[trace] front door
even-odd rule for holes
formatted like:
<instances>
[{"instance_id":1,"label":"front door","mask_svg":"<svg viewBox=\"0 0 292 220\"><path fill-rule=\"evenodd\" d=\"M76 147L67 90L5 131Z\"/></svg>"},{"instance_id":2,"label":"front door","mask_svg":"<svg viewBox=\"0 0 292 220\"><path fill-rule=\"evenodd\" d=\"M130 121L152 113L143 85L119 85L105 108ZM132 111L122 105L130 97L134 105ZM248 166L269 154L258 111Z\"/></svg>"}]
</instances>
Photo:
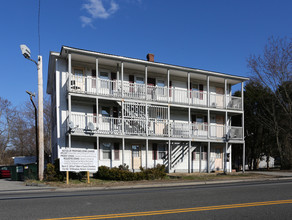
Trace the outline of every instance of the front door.
<instances>
[{"instance_id":1,"label":"front door","mask_svg":"<svg viewBox=\"0 0 292 220\"><path fill-rule=\"evenodd\" d=\"M216 115L216 123L217 129L216 127L217 132L215 133L217 133L217 137L222 138L224 134L224 117L221 115Z\"/></svg>"},{"instance_id":2,"label":"front door","mask_svg":"<svg viewBox=\"0 0 292 220\"><path fill-rule=\"evenodd\" d=\"M141 155L140 146L138 145L132 145L132 168L133 170L137 170L140 169L141 163Z\"/></svg>"},{"instance_id":3,"label":"front door","mask_svg":"<svg viewBox=\"0 0 292 220\"><path fill-rule=\"evenodd\" d=\"M216 148L215 146L215 170L218 171L223 169L223 158L222 151L222 147L217 146Z\"/></svg>"},{"instance_id":4,"label":"front door","mask_svg":"<svg viewBox=\"0 0 292 220\"><path fill-rule=\"evenodd\" d=\"M224 89L219 87L216 87L216 101L217 107L222 108L224 107L224 94L223 96L224 92Z\"/></svg>"},{"instance_id":5,"label":"front door","mask_svg":"<svg viewBox=\"0 0 292 220\"><path fill-rule=\"evenodd\" d=\"M72 88L78 90L84 91L85 89L85 80L83 68L74 68L74 73L72 78L71 87Z\"/></svg>"}]
</instances>

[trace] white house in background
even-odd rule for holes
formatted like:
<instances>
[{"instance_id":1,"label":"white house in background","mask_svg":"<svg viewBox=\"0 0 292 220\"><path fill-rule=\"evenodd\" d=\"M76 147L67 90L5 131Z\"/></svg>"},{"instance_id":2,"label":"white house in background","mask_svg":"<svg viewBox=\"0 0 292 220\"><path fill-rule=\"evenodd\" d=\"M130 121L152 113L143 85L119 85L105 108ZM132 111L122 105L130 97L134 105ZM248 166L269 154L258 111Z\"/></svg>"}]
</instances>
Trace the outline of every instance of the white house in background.
<instances>
[{"instance_id":1,"label":"white house in background","mask_svg":"<svg viewBox=\"0 0 292 220\"><path fill-rule=\"evenodd\" d=\"M51 95L52 111L52 156L54 160L59 157L60 148L79 148L98 149L98 166L104 165L110 167L126 164L134 171L138 171L140 166L150 168L160 164L165 164L169 172L200 172L223 171L231 172L232 144L243 144L243 164L244 162L244 128L243 93L243 84L248 78L191 68L154 62L154 54L147 54L147 60L143 60L62 46L60 53L51 51L49 60L47 93ZM232 86L241 83L241 97L232 97ZM234 115L241 115L242 121L236 124L231 120Z\"/></svg>"}]
</instances>

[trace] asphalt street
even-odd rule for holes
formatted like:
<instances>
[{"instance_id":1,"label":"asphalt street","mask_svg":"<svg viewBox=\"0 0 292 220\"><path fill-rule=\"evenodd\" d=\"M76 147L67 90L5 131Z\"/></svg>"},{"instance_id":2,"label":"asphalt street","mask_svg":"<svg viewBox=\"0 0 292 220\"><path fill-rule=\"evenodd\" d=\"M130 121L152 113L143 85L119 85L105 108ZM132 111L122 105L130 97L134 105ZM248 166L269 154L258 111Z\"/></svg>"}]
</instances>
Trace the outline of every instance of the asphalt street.
<instances>
[{"instance_id":1,"label":"asphalt street","mask_svg":"<svg viewBox=\"0 0 292 220\"><path fill-rule=\"evenodd\" d=\"M109 219L113 218L120 219L288 219L292 219L292 180L272 180L267 181L235 183L228 183L201 185L183 186L152 188L104 190L70 191L54 191L48 189L44 191L35 191L31 190L23 191L1 191L0 196L0 219L54 219L58 218L67 219Z\"/></svg>"}]
</instances>

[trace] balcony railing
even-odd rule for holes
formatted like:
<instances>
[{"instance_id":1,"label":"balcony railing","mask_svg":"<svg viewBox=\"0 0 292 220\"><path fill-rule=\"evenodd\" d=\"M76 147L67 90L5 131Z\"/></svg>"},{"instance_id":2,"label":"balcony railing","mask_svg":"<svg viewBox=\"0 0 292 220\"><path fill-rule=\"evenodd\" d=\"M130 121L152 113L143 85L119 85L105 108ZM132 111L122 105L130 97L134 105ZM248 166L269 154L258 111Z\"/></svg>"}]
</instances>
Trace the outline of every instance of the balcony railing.
<instances>
[{"instance_id":1,"label":"balcony railing","mask_svg":"<svg viewBox=\"0 0 292 220\"><path fill-rule=\"evenodd\" d=\"M134 83L130 83L126 81L122 83L120 80L113 80L101 79L90 76L81 76L71 75L71 81L68 85L68 90L77 93L90 94L113 97L121 97L133 99L137 99L155 101L168 103L167 102L178 104L182 104L206 107L208 106L207 99L208 101L208 93L205 91L188 91L187 89L179 88L171 88L167 89L167 87L155 86L147 85L147 92L145 88L145 84ZM228 109L237 110L242 110L242 104L241 97L227 96L220 94L209 93L209 97L210 107L215 108L219 108L221 109L226 108L226 102Z\"/></svg>"},{"instance_id":2,"label":"balcony railing","mask_svg":"<svg viewBox=\"0 0 292 220\"><path fill-rule=\"evenodd\" d=\"M123 135L133 135L146 136L148 130L148 136L168 137L168 127L170 123L170 136L180 138L199 138L208 139L208 132L211 139L222 139L226 137L225 129L225 125L210 124L204 123L200 123L176 122L172 122L168 123L168 120L164 119L159 119L149 118L148 120L136 118L134 119L125 118L123 121L121 118L88 115L81 113L71 113L71 127L66 130L72 130L72 132L83 133L88 133L92 134L96 133L100 134ZM227 137L231 140L242 140L242 127L228 126L227 129ZM122 129L123 128L122 123L124 120L124 133Z\"/></svg>"}]
</instances>

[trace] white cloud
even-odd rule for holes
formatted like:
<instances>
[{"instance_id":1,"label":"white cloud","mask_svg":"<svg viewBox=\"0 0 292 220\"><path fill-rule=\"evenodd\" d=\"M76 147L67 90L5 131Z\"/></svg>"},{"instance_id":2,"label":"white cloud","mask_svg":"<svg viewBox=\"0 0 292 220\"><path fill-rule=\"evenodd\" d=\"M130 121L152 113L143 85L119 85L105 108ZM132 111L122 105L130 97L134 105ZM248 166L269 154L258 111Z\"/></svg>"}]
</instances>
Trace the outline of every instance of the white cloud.
<instances>
[{"instance_id":1,"label":"white cloud","mask_svg":"<svg viewBox=\"0 0 292 220\"><path fill-rule=\"evenodd\" d=\"M118 4L113 0L87 0L87 3L85 3L82 5L82 9L85 9L88 14L90 15L89 17L85 16L80 16L81 21L82 23L82 27L88 26L92 26L92 24L93 20L99 18L106 19L117 11L119 8Z\"/></svg>"}]
</instances>

